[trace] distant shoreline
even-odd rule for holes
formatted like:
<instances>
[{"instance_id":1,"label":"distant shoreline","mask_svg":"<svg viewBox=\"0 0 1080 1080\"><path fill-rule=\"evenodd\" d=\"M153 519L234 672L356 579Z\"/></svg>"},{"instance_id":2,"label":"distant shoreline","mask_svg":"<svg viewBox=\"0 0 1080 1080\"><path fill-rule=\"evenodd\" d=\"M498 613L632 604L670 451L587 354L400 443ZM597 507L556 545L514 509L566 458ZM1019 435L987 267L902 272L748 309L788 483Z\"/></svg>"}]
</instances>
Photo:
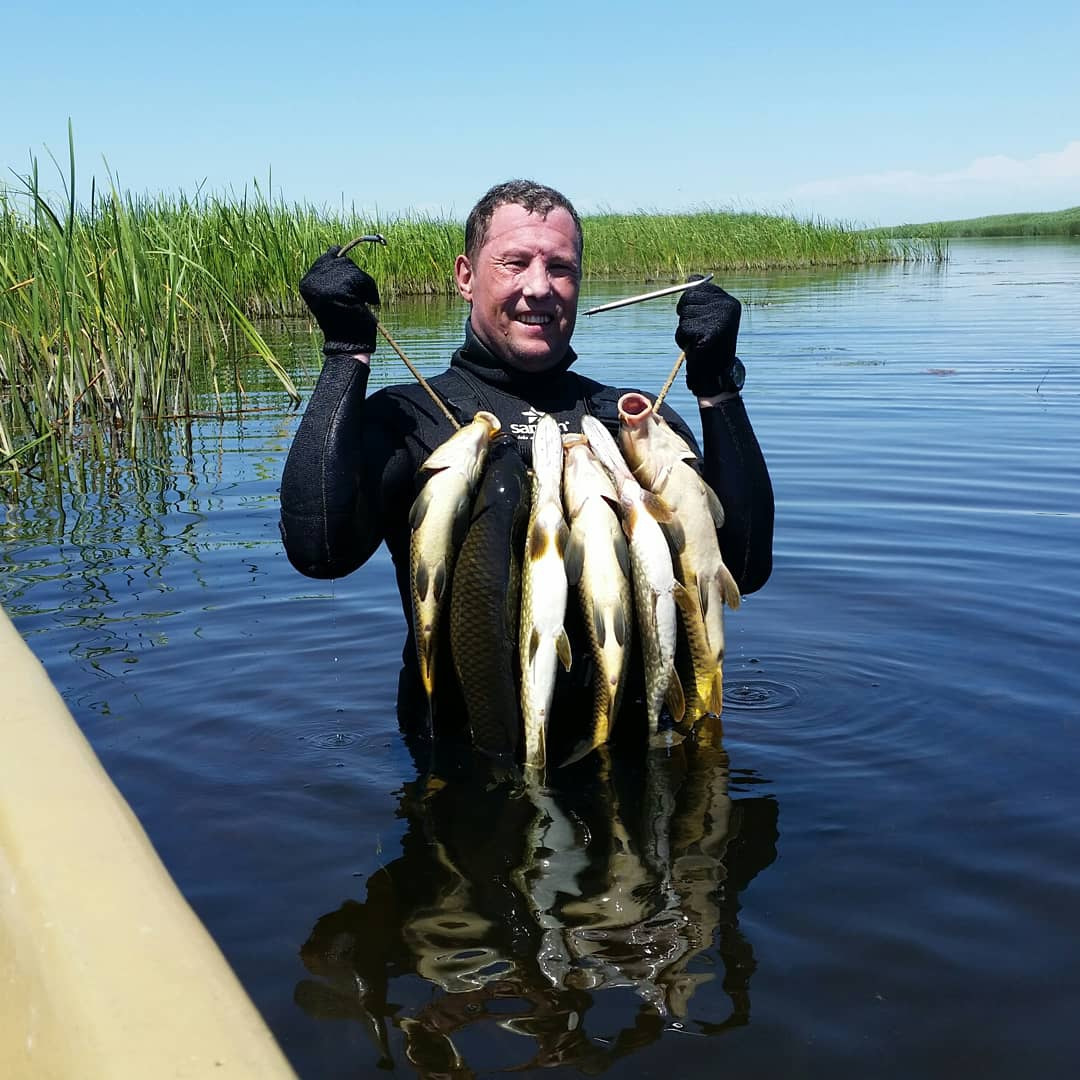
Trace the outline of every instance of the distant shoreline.
<instances>
[{"instance_id":1,"label":"distant shoreline","mask_svg":"<svg viewBox=\"0 0 1080 1080\"><path fill-rule=\"evenodd\" d=\"M1080 236L1080 206L1056 211L1001 214L960 220L910 224L867 230L867 234L903 239L915 239L983 237L1015 238L1041 236Z\"/></svg>"}]
</instances>

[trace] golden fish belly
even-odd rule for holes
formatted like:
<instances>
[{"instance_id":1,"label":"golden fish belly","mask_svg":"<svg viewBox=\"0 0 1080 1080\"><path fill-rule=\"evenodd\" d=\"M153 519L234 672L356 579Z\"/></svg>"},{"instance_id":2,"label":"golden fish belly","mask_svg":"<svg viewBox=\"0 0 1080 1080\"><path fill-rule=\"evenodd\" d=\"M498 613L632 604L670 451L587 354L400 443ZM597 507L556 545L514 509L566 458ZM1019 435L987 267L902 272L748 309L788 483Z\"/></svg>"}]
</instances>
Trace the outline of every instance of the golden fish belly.
<instances>
[{"instance_id":1,"label":"golden fish belly","mask_svg":"<svg viewBox=\"0 0 1080 1080\"><path fill-rule=\"evenodd\" d=\"M410 541L410 567L413 622L420 677L429 699L433 693L439 620L452 575L455 550L454 544L466 524L469 506L469 486L466 477L448 472L433 476L416 500L426 500L420 524L413 530Z\"/></svg>"},{"instance_id":2,"label":"golden fish belly","mask_svg":"<svg viewBox=\"0 0 1080 1080\"><path fill-rule=\"evenodd\" d=\"M592 724L589 736L590 748L601 745L608 740L621 701L632 635L633 609L631 585L620 564L617 552L624 541L613 511L603 501L584 507L571 526L570 546L582 548L581 572L577 590L595 671Z\"/></svg>"}]
</instances>

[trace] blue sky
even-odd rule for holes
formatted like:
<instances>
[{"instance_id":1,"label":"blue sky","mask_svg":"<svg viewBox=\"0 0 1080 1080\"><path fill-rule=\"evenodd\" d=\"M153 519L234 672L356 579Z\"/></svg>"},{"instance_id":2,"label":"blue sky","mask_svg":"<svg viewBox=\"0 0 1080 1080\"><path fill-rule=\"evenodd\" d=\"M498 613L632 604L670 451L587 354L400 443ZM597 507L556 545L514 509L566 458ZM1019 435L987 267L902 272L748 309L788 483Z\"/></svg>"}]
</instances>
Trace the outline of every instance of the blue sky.
<instances>
[{"instance_id":1,"label":"blue sky","mask_svg":"<svg viewBox=\"0 0 1080 1080\"><path fill-rule=\"evenodd\" d=\"M288 200L335 207L343 202L391 216L411 210L462 217L487 186L512 176L530 176L562 189L583 211L723 207L784 210L834 220L884 224L1080 205L1080 4L840 3L591 3L519 6L507 3L322 3L315 6L194 1L155 9L105 0L91 4L44 1L5 12L0 164L4 181L26 171L33 153L50 179L47 151L66 158L68 118L72 121L82 178L111 166L122 186L137 191L238 191L272 174L274 190Z\"/></svg>"}]
</instances>

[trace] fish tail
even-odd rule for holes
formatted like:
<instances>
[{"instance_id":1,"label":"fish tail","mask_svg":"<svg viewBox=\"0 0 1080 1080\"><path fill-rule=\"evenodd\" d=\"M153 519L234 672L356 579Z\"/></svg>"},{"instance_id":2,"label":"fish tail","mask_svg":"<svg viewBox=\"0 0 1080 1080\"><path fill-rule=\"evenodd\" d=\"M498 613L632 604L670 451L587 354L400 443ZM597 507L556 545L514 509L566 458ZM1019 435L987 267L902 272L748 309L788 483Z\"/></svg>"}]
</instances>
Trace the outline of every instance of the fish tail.
<instances>
[{"instance_id":1,"label":"fish tail","mask_svg":"<svg viewBox=\"0 0 1080 1080\"><path fill-rule=\"evenodd\" d=\"M681 722L686 712L686 701L681 681L677 673L672 671L671 679L665 699L667 705L673 719L677 723Z\"/></svg>"},{"instance_id":2,"label":"fish tail","mask_svg":"<svg viewBox=\"0 0 1080 1080\"><path fill-rule=\"evenodd\" d=\"M717 716L721 716L723 701L723 675L722 664L719 664L714 675L709 701L709 712Z\"/></svg>"}]
</instances>

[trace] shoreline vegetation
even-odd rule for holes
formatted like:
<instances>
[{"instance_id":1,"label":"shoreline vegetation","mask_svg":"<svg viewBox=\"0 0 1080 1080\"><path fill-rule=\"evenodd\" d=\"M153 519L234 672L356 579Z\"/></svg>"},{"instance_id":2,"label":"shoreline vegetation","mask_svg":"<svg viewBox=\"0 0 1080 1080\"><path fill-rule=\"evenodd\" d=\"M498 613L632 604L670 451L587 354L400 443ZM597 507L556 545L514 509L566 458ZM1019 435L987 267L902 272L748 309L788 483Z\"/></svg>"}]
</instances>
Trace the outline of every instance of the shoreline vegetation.
<instances>
[{"instance_id":1,"label":"shoreline vegetation","mask_svg":"<svg viewBox=\"0 0 1080 1080\"><path fill-rule=\"evenodd\" d=\"M258 330L259 319L308 318L296 289L299 279L317 255L362 233L382 232L389 246L366 245L354 256L378 281L385 303L410 294L453 294L452 263L464 244L462 222L413 214L385 220L268 200L259 188L228 199L210 195L143 195L92 186L88 204L77 203L74 148L71 144L60 196L48 193L40 181L36 159L18 186L0 186L0 483L17 483L23 469L45 458L60 466L75 445L93 457L136 457L148 423L193 416L209 408L220 416L244 410L247 394L239 368L255 358L295 403L300 399L290 375ZM943 261L947 248L938 239L894 239L845 225L800 220L790 216L705 210L692 213L600 213L583 218L587 270L591 278L618 276L653 281L679 281L692 272L851 265L900 261Z\"/></svg>"},{"instance_id":2,"label":"shoreline vegetation","mask_svg":"<svg viewBox=\"0 0 1080 1080\"><path fill-rule=\"evenodd\" d=\"M972 238L985 237L1016 238L1044 236L1048 237L1061 236L1080 237L1080 206L1057 211L1001 214L968 219L918 224L907 224L868 231L873 235L903 239L925 238L930 239Z\"/></svg>"}]
</instances>

